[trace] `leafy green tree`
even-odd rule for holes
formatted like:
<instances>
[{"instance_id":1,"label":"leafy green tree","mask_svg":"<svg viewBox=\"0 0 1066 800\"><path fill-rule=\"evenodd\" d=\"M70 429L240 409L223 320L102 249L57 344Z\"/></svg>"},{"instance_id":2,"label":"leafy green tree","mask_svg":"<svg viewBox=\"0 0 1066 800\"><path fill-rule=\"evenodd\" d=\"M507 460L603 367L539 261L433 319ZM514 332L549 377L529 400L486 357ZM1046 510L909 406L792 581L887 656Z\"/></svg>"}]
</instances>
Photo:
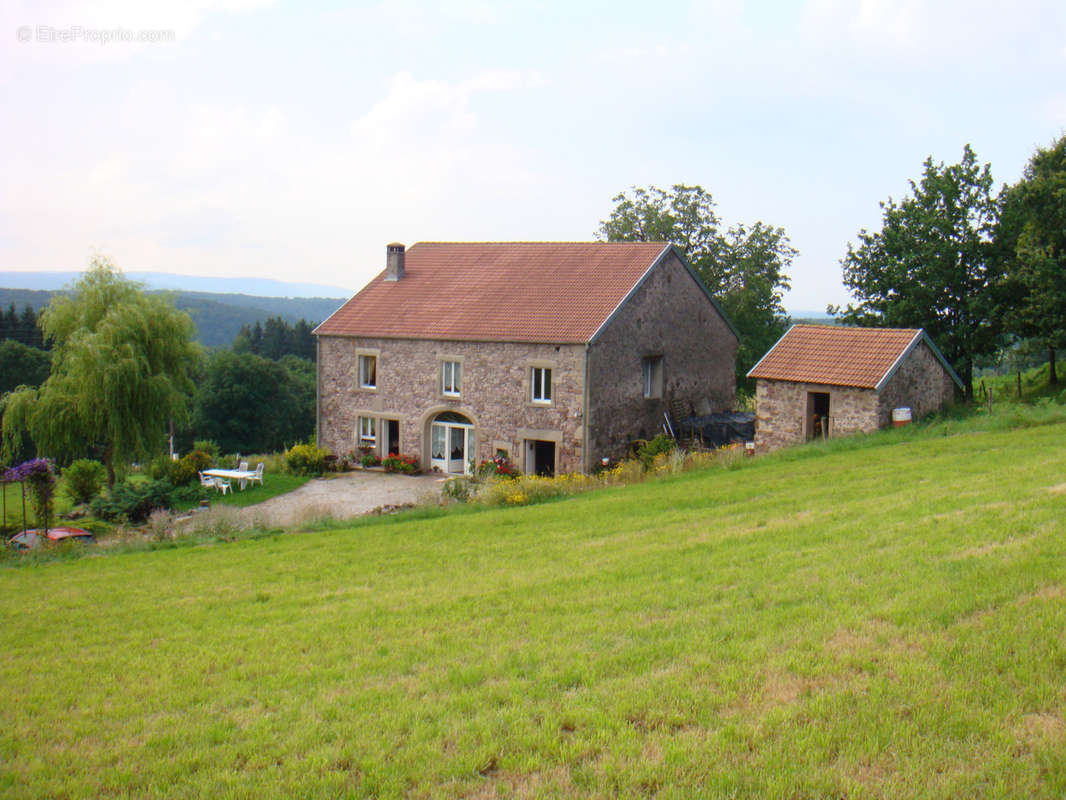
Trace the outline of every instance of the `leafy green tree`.
<instances>
[{"instance_id":1,"label":"leafy green tree","mask_svg":"<svg viewBox=\"0 0 1066 800\"><path fill-rule=\"evenodd\" d=\"M0 343L0 394L11 391L20 386L38 386L48 378L51 362L50 354L43 350L27 346L13 339L2 339Z\"/></svg>"},{"instance_id":2,"label":"leafy green tree","mask_svg":"<svg viewBox=\"0 0 1066 800\"><path fill-rule=\"evenodd\" d=\"M233 343L232 348L235 352L254 354L275 360L279 360L287 355L294 355L314 362L316 358L316 350L314 338L312 334L313 325L306 320L301 319L292 326L279 316L267 318L264 326L257 321L254 326L243 325Z\"/></svg>"},{"instance_id":3,"label":"leafy green tree","mask_svg":"<svg viewBox=\"0 0 1066 800\"><path fill-rule=\"evenodd\" d=\"M41 324L47 339L54 344L51 374L41 387L12 393L4 409L3 432L5 452L17 446L18 435L27 431L39 449L57 457L79 457L98 447L107 470L109 486L115 484L115 465L150 456L162 446L169 419L184 420L193 386L188 374L199 358L199 347L193 342L194 326L188 315L175 309L163 296L146 294L140 285L128 280L107 260L97 256L81 279L73 284L69 294L55 296L42 315Z\"/></svg>"},{"instance_id":4,"label":"leafy green tree","mask_svg":"<svg viewBox=\"0 0 1066 800\"><path fill-rule=\"evenodd\" d=\"M1002 298L1007 327L1017 336L1030 340L1047 351L1050 366L1049 383L1058 384L1054 351L1066 347L1066 135L1049 147L1038 149L1026 167L1021 181L1008 189L1005 194L997 241L1006 263Z\"/></svg>"},{"instance_id":5,"label":"leafy green tree","mask_svg":"<svg viewBox=\"0 0 1066 800\"><path fill-rule=\"evenodd\" d=\"M782 304L784 291L790 288L787 270L796 254L784 230L758 222L750 226L736 225L723 232L712 195L699 186L677 184L668 191L652 186L632 189L632 195L623 193L613 198L615 206L608 219L602 221L598 236L605 241L663 241L675 245L718 301L740 334L736 365L738 386L746 384L746 373L787 328L790 320Z\"/></svg>"},{"instance_id":6,"label":"leafy green tree","mask_svg":"<svg viewBox=\"0 0 1066 800\"><path fill-rule=\"evenodd\" d=\"M196 437L215 440L223 452L267 452L283 450L287 445L310 436L314 427L314 392L313 365L291 356L277 362L256 355L222 350L211 356L197 391L193 425ZM289 370L290 359L300 363Z\"/></svg>"},{"instance_id":7,"label":"leafy green tree","mask_svg":"<svg viewBox=\"0 0 1066 800\"><path fill-rule=\"evenodd\" d=\"M997 263L992 237L998 218L998 203L992 192L993 181L989 165L980 166L972 149L966 144L961 163L946 166L927 157L920 182L910 181L911 194L898 202L890 198L882 204L882 229L876 232L860 231L858 249L849 244L847 255L842 259L843 281L858 302L841 313L845 322L882 327L922 327L933 339L964 381L967 399L973 396L973 364L976 357L993 352L999 344L1002 330L996 310ZM840 308L830 308L830 313L840 313Z\"/></svg>"}]
</instances>

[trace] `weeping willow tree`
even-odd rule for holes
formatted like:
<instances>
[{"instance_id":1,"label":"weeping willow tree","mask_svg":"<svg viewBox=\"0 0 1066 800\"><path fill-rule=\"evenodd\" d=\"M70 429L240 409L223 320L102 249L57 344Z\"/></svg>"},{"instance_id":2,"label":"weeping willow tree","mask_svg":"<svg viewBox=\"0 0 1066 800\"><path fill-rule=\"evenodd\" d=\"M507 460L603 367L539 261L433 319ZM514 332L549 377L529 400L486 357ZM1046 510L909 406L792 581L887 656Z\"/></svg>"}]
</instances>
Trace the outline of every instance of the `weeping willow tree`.
<instances>
[{"instance_id":1,"label":"weeping willow tree","mask_svg":"<svg viewBox=\"0 0 1066 800\"><path fill-rule=\"evenodd\" d=\"M128 280L106 259L97 257L66 295L57 295L41 316L43 333L53 346L53 362L49 378L38 388L21 387L8 397L3 410L3 443L5 454L17 448L23 434L28 433L40 451L57 458L81 456L92 448L100 448L111 486L115 482L115 465L153 455L163 442L169 420L184 421L193 387L189 374L200 356L199 346L193 342L195 328L189 315L177 310L164 296L145 294L140 284Z\"/></svg>"}]
</instances>

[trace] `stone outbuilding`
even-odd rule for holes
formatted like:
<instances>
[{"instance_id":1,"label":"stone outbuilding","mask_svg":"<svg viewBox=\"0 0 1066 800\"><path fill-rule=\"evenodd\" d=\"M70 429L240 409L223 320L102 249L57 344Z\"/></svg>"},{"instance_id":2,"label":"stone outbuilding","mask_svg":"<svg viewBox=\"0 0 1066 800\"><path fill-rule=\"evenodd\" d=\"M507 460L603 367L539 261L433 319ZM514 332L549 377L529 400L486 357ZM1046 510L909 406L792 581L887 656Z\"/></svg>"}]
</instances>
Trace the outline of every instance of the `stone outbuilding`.
<instances>
[{"instance_id":1,"label":"stone outbuilding","mask_svg":"<svg viewBox=\"0 0 1066 800\"><path fill-rule=\"evenodd\" d=\"M318 442L338 455L361 450L383 456L393 452L416 457L423 468L453 474L469 472L471 463L505 455L523 472L545 474L589 470L603 459L624 456L631 441L660 433L667 408L706 413L731 409L735 392L734 363L738 339L734 328L678 250L665 243L424 243L387 246L386 269L315 330L318 343Z\"/></svg>"},{"instance_id":2,"label":"stone outbuilding","mask_svg":"<svg viewBox=\"0 0 1066 800\"><path fill-rule=\"evenodd\" d=\"M818 438L874 431L891 423L894 409L908 409L913 419L938 410L954 400L956 389L962 389L964 384L923 329L885 329L799 324L793 326L747 374L756 381L756 449L766 451Z\"/></svg>"}]
</instances>

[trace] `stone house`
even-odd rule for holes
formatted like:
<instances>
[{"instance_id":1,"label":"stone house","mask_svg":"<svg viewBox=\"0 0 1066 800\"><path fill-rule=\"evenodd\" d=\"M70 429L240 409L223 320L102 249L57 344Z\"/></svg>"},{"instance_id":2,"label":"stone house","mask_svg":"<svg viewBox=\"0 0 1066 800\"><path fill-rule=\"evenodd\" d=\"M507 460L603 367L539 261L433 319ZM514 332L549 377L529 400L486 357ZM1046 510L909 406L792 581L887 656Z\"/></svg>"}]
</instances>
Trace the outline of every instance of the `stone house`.
<instances>
[{"instance_id":1,"label":"stone house","mask_svg":"<svg viewBox=\"0 0 1066 800\"><path fill-rule=\"evenodd\" d=\"M766 451L824 436L838 436L875 430L891 423L893 409L908 408L915 419L953 402L956 389L963 389L963 383L923 329L879 329L823 325L794 325L747 374L756 380L756 449Z\"/></svg>"},{"instance_id":2,"label":"stone house","mask_svg":"<svg viewBox=\"0 0 1066 800\"><path fill-rule=\"evenodd\" d=\"M667 243L424 243L387 246L386 269L315 330L318 344L318 443L339 455L364 447L377 454L400 453L417 457L422 467L456 475L469 471L470 463L503 454L527 474L587 471L603 459L623 457L631 441L660 433L666 408L727 410L734 400L737 333L680 253Z\"/></svg>"}]
</instances>

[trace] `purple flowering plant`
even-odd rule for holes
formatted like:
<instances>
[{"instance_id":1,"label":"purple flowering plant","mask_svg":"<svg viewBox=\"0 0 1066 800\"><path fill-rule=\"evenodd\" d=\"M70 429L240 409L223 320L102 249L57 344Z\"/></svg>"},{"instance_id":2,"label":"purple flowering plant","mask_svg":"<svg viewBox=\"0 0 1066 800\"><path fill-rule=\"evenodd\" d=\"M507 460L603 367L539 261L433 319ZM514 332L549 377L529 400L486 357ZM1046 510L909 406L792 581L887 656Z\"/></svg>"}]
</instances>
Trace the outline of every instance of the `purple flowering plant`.
<instances>
[{"instance_id":1,"label":"purple flowering plant","mask_svg":"<svg viewBox=\"0 0 1066 800\"><path fill-rule=\"evenodd\" d=\"M38 518L39 525L47 531L52 509L52 503L56 481L55 469L51 460L44 458L35 458L20 464L7 470L3 474L3 482L21 482L27 484L30 489L33 505Z\"/></svg>"}]
</instances>

